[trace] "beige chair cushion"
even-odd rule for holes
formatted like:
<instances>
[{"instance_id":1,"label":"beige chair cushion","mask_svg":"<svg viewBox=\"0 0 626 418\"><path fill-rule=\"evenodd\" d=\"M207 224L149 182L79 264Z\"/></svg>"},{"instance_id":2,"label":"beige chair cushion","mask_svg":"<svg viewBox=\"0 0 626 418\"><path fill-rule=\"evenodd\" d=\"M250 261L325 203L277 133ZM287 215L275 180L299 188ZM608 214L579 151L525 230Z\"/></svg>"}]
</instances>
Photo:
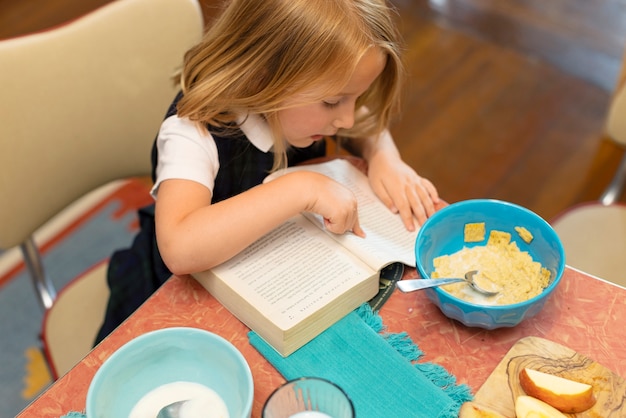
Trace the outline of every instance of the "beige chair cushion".
<instances>
[{"instance_id":1,"label":"beige chair cushion","mask_svg":"<svg viewBox=\"0 0 626 418\"><path fill-rule=\"evenodd\" d=\"M567 264L571 266L622 286L626 287L626 206L622 205L604 206L600 204L592 203L572 208L556 219L552 223L555 230L561 239L565 250Z\"/></svg>"},{"instance_id":2,"label":"beige chair cushion","mask_svg":"<svg viewBox=\"0 0 626 418\"><path fill-rule=\"evenodd\" d=\"M61 290L51 308L47 310L43 321L42 336L46 356L52 369L54 377L61 377L83 358L91 349L103 320L109 295L109 289L106 281L107 263L103 262L72 281Z\"/></svg>"},{"instance_id":3,"label":"beige chair cushion","mask_svg":"<svg viewBox=\"0 0 626 418\"><path fill-rule=\"evenodd\" d=\"M607 134L615 141L623 145L626 145L626 83L624 83L614 97L609 110L607 122Z\"/></svg>"},{"instance_id":4,"label":"beige chair cushion","mask_svg":"<svg viewBox=\"0 0 626 418\"><path fill-rule=\"evenodd\" d=\"M90 191L114 179L150 174L150 149L164 115L179 88L172 78L182 65L184 53L200 39L203 30L202 15L197 0L117 0L81 18L55 29L12 39L0 41L0 112L2 119L0 126L0 165L3 171L0 177L0 219L4 220L0 234L0 248L10 248L26 240L28 236L71 202Z\"/></svg>"}]
</instances>

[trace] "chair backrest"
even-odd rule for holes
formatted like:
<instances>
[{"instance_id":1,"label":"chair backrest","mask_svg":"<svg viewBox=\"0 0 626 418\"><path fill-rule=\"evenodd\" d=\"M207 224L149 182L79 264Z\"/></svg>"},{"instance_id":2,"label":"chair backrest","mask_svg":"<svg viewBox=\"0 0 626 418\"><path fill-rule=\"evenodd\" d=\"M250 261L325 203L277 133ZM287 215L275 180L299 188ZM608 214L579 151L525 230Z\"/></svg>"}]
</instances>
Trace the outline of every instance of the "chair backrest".
<instances>
[{"instance_id":1,"label":"chair backrest","mask_svg":"<svg viewBox=\"0 0 626 418\"><path fill-rule=\"evenodd\" d=\"M31 35L0 41L0 202L0 248L10 248L23 242L37 229L67 205L88 192L114 179L148 174L150 170L150 148L169 104L178 90L172 78L181 65L185 51L200 39L203 28L202 14L197 0L117 0L63 26Z\"/></svg>"},{"instance_id":2,"label":"chair backrest","mask_svg":"<svg viewBox=\"0 0 626 418\"><path fill-rule=\"evenodd\" d=\"M612 100L608 114L606 130L609 137L618 143L626 146L626 83L620 86Z\"/></svg>"},{"instance_id":3,"label":"chair backrest","mask_svg":"<svg viewBox=\"0 0 626 418\"><path fill-rule=\"evenodd\" d=\"M618 79L617 83L609 109L607 118L606 131L609 137L616 142L626 146L626 52L623 59L621 74Z\"/></svg>"}]
</instances>

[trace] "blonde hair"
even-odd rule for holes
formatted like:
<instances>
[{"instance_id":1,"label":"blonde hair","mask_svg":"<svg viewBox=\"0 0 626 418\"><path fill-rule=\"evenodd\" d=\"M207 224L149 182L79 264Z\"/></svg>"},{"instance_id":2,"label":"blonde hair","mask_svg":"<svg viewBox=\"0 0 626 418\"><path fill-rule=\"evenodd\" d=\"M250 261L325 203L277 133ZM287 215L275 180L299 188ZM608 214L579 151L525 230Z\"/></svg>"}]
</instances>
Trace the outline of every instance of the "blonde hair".
<instances>
[{"instance_id":1,"label":"blonde hair","mask_svg":"<svg viewBox=\"0 0 626 418\"><path fill-rule=\"evenodd\" d=\"M286 99L315 88L320 97L311 97L310 101L319 101L325 96L337 94L348 81L361 58L370 47L380 48L387 56L386 64L381 74L357 102L357 109L365 105L370 112L357 116L354 127L338 134L344 137L361 137L378 133L387 127L391 116L397 110L403 67L400 56L399 37L392 18L392 9L382 0L231 0L220 17L210 25L201 42L187 52L180 79L184 95L178 105L178 114L202 125L229 126L241 114L260 114L266 119L274 135L274 169L285 165L287 144L282 137L277 115Z\"/></svg>"}]
</instances>

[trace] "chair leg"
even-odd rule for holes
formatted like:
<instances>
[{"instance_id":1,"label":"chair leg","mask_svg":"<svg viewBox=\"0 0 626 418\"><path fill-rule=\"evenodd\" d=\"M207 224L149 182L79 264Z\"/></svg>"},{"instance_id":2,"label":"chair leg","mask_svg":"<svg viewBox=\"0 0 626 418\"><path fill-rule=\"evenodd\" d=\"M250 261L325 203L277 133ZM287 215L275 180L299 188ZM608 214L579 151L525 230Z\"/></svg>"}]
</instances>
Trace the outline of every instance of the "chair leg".
<instances>
[{"instance_id":1,"label":"chair leg","mask_svg":"<svg viewBox=\"0 0 626 418\"><path fill-rule=\"evenodd\" d=\"M26 265L28 269L40 304L43 309L46 310L50 308L56 298L56 291L52 282L49 277L45 272L43 266L41 256L32 236L20 245L20 246Z\"/></svg>"}]
</instances>

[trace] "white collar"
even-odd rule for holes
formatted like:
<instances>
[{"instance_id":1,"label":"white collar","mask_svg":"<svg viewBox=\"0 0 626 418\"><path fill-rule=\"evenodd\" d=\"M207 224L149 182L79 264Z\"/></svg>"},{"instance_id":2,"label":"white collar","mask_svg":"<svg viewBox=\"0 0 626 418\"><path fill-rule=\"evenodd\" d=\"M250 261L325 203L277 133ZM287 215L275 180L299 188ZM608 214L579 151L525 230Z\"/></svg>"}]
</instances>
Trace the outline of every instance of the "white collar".
<instances>
[{"instance_id":1,"label":"white collar","mask_svg":"<svg viewBox=\"0 0 626 418\"><path fill-rule=\"evenodd\" d=\"M251 115L243 115L238 117L237 121L240 125L241 129L250 142L258 149L263 152L267 152L270 151L274 144L270 129L268 123L259 115L253 114Z\"/></svg>"}]
</instances>

